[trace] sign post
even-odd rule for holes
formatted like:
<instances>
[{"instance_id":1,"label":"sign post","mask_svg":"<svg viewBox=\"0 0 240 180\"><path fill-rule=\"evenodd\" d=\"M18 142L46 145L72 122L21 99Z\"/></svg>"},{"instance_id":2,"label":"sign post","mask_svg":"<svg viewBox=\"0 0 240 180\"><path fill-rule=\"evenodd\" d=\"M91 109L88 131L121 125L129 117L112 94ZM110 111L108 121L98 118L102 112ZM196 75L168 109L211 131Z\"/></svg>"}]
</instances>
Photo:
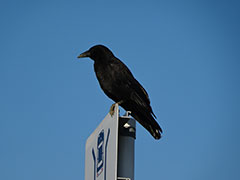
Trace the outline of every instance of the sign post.
<instances>
[{"instance_id":1,"label":"sign post","mask_svg":"<svg viewBox=\"0 0 240 180\"><path fill-rule=\"evenodd\" d=\"M134 148L136 133L136 127L135 120L129 117L128 111L125 116L119 117L119 108L117 104L114 109L114 113L112 117L110 114L108 114L90 136L87 140L85 150L85 180L134 180Z\"/></svg>"}]
</instances>

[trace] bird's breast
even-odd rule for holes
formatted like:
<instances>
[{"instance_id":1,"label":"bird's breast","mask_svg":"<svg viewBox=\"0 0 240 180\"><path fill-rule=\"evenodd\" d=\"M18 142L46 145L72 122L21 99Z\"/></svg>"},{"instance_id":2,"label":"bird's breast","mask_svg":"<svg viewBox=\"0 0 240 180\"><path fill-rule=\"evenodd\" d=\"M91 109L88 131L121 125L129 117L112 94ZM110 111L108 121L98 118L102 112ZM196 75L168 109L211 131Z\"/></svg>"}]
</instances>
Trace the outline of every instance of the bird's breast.
<instances>
[{"instance_id":1,"label":"bird's breast","mask_svg":"<svg viewBox=\"0 0 240 180\"><path fill-rule=\"evenodd\" d=\"M100 65L95 63L94 66L95 73L101 87L106 94L110 92L114 91L114 86L116 85L117 81L114 75L115 73L113 69L112 69L110 65L105 65L105 66L101 64Z\"/></svg>"}]
</instances>

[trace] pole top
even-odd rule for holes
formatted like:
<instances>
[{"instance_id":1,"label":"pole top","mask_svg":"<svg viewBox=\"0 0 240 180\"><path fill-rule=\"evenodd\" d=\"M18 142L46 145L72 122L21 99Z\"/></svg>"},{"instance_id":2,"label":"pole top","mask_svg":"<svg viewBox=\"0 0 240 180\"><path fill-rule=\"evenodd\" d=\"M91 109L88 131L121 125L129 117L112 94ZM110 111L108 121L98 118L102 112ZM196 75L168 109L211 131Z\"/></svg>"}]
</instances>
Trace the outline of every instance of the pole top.
<instances>
[{"instance_id":1,"label":"pole top","mask_svg":"<svg viewBox=\"0 0 240 180\"><path fill-rule=\"evenodd\" d=\"M120 136L129 136L134 138L135 140L136 138L136 121L132 118L130 116L131 112L130 111L126 111L125 115L124 115L120 117L119 118L119 132Z\"/></svg>"}]
</instances>

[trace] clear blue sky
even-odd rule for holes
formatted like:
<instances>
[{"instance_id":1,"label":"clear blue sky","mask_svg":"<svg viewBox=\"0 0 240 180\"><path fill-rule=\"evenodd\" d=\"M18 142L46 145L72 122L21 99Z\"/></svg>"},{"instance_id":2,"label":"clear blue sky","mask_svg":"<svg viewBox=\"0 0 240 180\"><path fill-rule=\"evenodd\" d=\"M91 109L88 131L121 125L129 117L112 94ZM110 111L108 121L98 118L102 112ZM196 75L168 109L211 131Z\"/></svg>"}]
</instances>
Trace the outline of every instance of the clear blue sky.
<instances>
[{"instance_id":1,"label":"clear blue sky","mask_svg":"<svg viewBox=\"0 0 240 180\"><path fill-rule=\"evenodd\" d=\"M58 1L15 1L8 0L0 2L0 128L0 180L77 180L84 179L84 152L85 140L106 115L112 103L100 89L93 70L93 62L88 59L76 59L79 54L96 44L103 44L109 47L117 57L126 63L136 77L149 93L153 109L164 131L164 136L160 141L156 141L139 124L137 128L136 153L136 165L135 172L136 180L157 179L171 180L175 179L182 180L233 180L240 179L240 137L239 133L240 121L240 22L240 2L231 0L221 1L165 0L141 2L137 1L133 2L125 1L118 2L108 1L82 1L78 0Z\"/></svg>"}]
</instances>

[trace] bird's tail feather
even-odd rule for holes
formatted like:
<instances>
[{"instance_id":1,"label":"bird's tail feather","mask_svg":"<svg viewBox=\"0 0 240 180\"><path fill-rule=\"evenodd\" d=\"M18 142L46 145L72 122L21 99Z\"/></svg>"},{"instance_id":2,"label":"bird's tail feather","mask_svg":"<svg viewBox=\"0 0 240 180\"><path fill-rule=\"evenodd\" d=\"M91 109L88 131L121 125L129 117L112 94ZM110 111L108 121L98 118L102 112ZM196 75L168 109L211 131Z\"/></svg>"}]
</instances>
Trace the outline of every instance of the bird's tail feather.
<instances>
[{"instance_id":1,"label":"bird's tail feather","mask_svg":"<svg viewBox=\"0 0 240 180\"><path fill-rule=\"evenodd\" d=\"M132 102L125 102L127 103L122 103L121 106L126 110L127 110L131 111L131 115L146 129L147 129L150 134L156 139L160 139L162 135L162 130L161 128L155 119L156 117L153 113L151 109L149 111L148 107L146 110L146 106L140 106L139 104Z\"/></svg>"},{"instance_id":2,"label":"bird's tail feather","mask_svg":"<svg viewBox=\"0 0 240 180\"><path fill-rule=\"evenodd\" d=\"M159 139L162 137L162 130L158 123L156 121L151 114L148 114L148 115L144 113L140 113L142 114L139 116L134 113L132 113L132 116L145 128L146 128L153 137L158 140Z\"/></svg>"}]
</instances>

